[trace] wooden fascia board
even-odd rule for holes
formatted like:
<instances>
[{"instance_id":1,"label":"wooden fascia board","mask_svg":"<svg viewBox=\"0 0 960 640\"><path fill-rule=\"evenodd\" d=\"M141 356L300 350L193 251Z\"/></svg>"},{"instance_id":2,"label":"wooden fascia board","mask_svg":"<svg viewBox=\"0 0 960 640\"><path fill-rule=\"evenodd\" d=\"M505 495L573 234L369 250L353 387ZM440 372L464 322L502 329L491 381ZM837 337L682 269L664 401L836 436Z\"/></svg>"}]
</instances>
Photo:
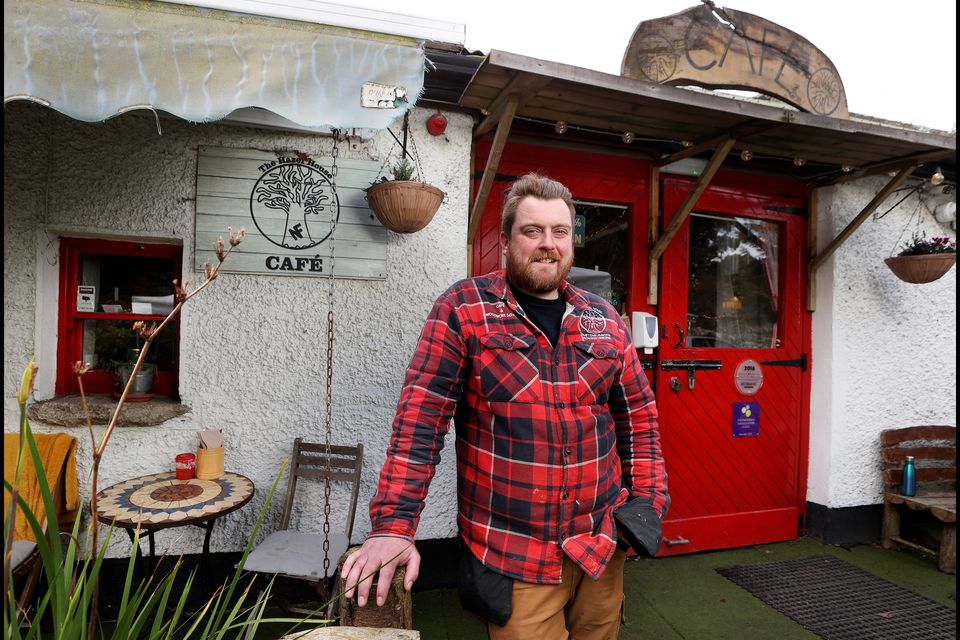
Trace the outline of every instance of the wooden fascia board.
<instances>
[{"instance_id":1,"label":"wooden fascia board","mask_svg":"<svg viewBox=\"0 0 960 640\"><path fill-rule=\"evenodd\" d=\"M695 186L671 220L661 237L651 248L648 260L648 269L652 270L657 269L659 260L669 244L689 215L701 195L707 188L729 152L736 143L736 139L729 138L718 145ZM648 294L648 304L657 304L657 293L654 291Z\"/></svg>"},{"instance_id":2,"label":"wooden fascia board","mask_svg":"<svg viewBox=\"0 0 960 640\"><path fill-rule=\"evenodd\" d=\"M898 172L874 197L852 221L821 251L809 260L808 267L808 309L812 311L815 304L813 297L815 290L815 282L818 269L876 209L894 191L911 175L918 164L914 162L900 168Z\"/></svg>"},{"instance_id":3,"label":"wooden fascia board","mask_svg":"<svg viewBox=\"0 0 960 640\"><path fill-rule=\"evenodd\" d=\"M484 170L480 186L477 191L476 197L469 215L467 243L472 246L490 192L518 105L519 99L516 95L511 95L507 100L498 123L497 128Z\"/></svg>"}]
</instances>

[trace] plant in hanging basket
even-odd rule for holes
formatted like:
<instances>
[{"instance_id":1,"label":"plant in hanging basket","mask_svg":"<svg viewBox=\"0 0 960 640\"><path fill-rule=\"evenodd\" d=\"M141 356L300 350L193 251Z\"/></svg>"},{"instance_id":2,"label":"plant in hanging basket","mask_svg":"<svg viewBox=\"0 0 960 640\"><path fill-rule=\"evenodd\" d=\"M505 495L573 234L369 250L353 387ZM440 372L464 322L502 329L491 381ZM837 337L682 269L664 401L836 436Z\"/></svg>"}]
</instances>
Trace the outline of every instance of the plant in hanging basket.
<instances>
[{"instance_id":1,"label":"plant in hanging basket","mask_svg":"<svg viewBox=\"0 0 960 640\"><path fill-rule=\"evenodd\" d=\"M927 239L915 232L911 240L897 256L886 258L885 263L898 278L908 283L927 283L935 281L947 273L955 263L956 257L956 242L945 236L937 236Z\"/></svg>"},{"instance_id":2,"label":"plant in hanging basket","mask_svg":"<svg viewBox=\"0 0 960 640\"><path fill-rule=\"evenodd\" d=\"M392 168L392 180L382 176L379 181L373 183L366 191L368 203L379 221L387 228L397 233L411 233L421 230L432 220L444 198L444 192L428 183L413 179L414 168L405 157Z\"/></svg>"}]
</instances>

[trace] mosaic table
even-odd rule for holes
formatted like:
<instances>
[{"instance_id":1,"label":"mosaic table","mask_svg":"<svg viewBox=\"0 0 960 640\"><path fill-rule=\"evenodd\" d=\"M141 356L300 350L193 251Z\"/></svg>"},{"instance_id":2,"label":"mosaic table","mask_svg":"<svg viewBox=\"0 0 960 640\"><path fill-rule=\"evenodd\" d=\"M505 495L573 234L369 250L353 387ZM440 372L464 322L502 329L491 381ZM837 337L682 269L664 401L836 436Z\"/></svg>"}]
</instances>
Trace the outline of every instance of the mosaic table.
<instances>
[{"instance_id":1,"label":"mosaic table","mask_svg":"<svg viewBox=\"0 0 960 640\"><path fill-rule=\"evenodd\" d=\"M98 493L97 520L125 529L132 542L135 538L135 531L138 527L148 535L151 563L155 560L153 531L167 528L192 525L205 529L202 560L207 558L213 525L217 519L240 508L250 501L255 491L253 482L245 476L227 471L220 478L213 480L177 480L174 471L142 476L115 484Z\"/></svg>"}]
</instances>

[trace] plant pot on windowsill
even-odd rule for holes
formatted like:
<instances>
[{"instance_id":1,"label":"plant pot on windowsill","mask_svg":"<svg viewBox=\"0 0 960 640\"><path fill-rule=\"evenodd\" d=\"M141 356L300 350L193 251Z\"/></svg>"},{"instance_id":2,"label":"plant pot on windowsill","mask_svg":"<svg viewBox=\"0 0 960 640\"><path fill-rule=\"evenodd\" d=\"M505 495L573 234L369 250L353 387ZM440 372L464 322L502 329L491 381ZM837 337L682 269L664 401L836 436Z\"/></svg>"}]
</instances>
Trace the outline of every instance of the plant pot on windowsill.
<instances>
[{"instance_id":1,"label":"plant pot on windowsill","mask_svg":"<svg viewBox=\"0 0 960 640\"><path fill-rule=\"evenodd\" d=\"M935 281L947 273L955 263L957 253L931 253L933 254L902 255L886 258L884 262L900 280L910 283L927 283Z\"/></svg>"},{"instance_id":2,"label":"plant pot on windowsill","mask_svg":"<svg viewBox=\"0 0 960 640\"><path fill-rule=\"evenodd\" d=\"M141 402L150 400L154 397L153 386L156 368L156 364L150 363L143 363L133 380L127 399L128 402ZM133 372L135 364L127 364L118 366L117 373L117 378L118 390L114 395L119 398L129 381Z\"/></svg>"}]
</instances>

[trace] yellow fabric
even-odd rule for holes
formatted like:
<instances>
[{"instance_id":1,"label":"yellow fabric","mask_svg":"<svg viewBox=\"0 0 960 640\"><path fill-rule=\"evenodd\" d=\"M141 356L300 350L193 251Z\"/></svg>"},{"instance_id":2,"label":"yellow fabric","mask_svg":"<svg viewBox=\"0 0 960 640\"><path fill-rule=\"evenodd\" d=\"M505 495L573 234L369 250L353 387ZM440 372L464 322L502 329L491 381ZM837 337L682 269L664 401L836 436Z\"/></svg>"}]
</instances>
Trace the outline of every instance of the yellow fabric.
<instances>
[{"instance_id":1,"label":"yellow fabric","mask_svg":"<svg viewBox=\"0 0 960 640\"><path fill-rule=\"evenodd\" d=\"M34 434L34 437L51 494L55 493L55 484L61 471L65 467L64 501L58 505L58 522L71 527L79 505L78 484L76 470L75 450L77 441L75 437L64 434ZM33 463L29 450L25 449L19 489L20 494L41 522L45 524L43 501ZM20 441L19 433L4 433L4 479L13 486L16 475L16 467ZM21 508L18 505L15 526L15 539L37 540ZM11 494L4 488L4 517L8 513Z\"/></svg>"}]
</instances>

